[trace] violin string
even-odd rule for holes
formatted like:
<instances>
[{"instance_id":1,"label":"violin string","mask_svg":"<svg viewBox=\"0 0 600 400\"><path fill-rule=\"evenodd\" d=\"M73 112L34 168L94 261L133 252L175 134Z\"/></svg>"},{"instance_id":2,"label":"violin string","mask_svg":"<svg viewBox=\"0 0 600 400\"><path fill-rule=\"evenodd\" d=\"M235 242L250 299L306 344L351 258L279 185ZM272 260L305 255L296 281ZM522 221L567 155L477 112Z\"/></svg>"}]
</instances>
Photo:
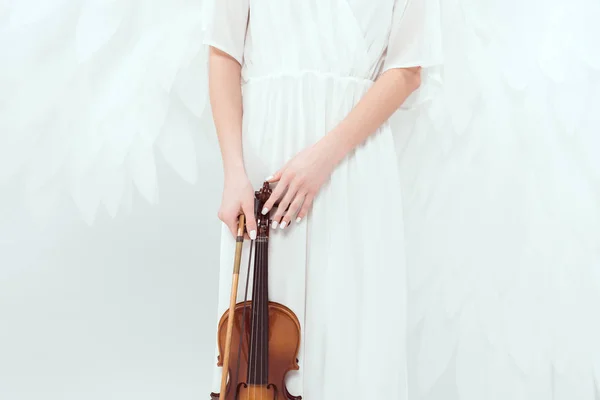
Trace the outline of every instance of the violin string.
<instances>
[{"instance_id":1,"label":"violin string","mask_svg":"<svg viewBox=\"0 0 600 400\"><path fill-rule=\"evenodd\" d=\"M263 367L264 342L262 335L263 328L264 324L264 272L265 268L264 240L261 244L261 252L263 261L261 264L261 283L260 288L261 292L260 301L260 316L261 322L258 327L259 333L259 340L261 341L260 346L261 350L259 355L260 369L260 380L261 386L264 381L263 370L262 365ZM264 391L261 389L261 399L262 399Z\"/></svg>"},{"instance_id":2,"label":"violin string","mask_svg":"<svg viewBox=\"0 0 600 400\"><path fill-rule=\"evenodd\" d=\"M264 364L261 369L263 376L262 382L266 385L268 385L268 315L269 310L268 305L268 239L268 235L263 244L263 250L265 261L263 271L263 312L264 310L262 329L263 347L262 360ZM263 396L267 395L263 390Z\"/></svg>"},{"instance_id":3,"label":"violin string","mask_svg":"<svg viewBox=\"0 0 600 400\"><path fill-rule=\"evenodd\" d=\"M257 390L256 385L257 381L258 351L258 344L259 346L257 330L260 322L258 318L260 309L260 274L262 262L263 262L261 248L261 239L259 238L257 242L256 250L258 261L255 266L256 270L255 279L256 277L256 284L255 286L256 292L253 296L253 312L255 319L253 329L254 354L253 363L253 377L252 382L254 386L253 389L255 399Z\"/></svg>"},{"instance_id":4,"label":"violin string","mask_svg":"<svg viewBox=\"0 0 600 400\"><path fill-rule=\"evenodd\" d=\"M237 386L237 385L239 378L239 374L241 363L241 352L244 335L245 331L246 323L247 305L249 285L251 264L253 252L252 251L254 247L254 240L251 240L248 261L246 280L245 289L244 300L244 304L241 322L241 326L240 337L238 347L237 365L236 368L235 380L233 380L233 384ZM229 389L232 390L237 390L237 388Z\"/></svg>"},{"instance_id":5,"label":"violin string","mask_svg":"<svg viewBox=\"0 0 600 400\"><path fill-rule=\"evenodd\" d=\"M259 291L260 289L259 304L259 310L258 308L260 322L257 327L257 341L260 341L259 349L260 348L257 361L259 368L259 382L262 386L263 378L263 373L262 369L263 361L263 350L264 344L262 338L262 328L264 321L264 314L263 310L264 306L264 297L263 299L264 283L263 279L264 277L264 242L265 241L261 240L261 249L260 251L261 255L260 278ZM261 400L263 391L259 389L256 390L260 390Z\"/></svg>"},{"instance_id":6,"label":"violin string","mask_svg":"<svg viewBox=\"0 0 600 400\"><path fill-rule=\"evenodd\" d=\"M256 252L257 261L255 263L255 267L253 292L252 297L252 312L253 316L252 321L252 338L251 336L252 344L252 363L250 367L252 371L251 376L251 381L254 385L256 378L256 353L258 342L257 344L256 325L257 325L256 314L258 302L258 295L259 289L258 284L259 280L258 273L258 269L262 260L262 258L259 251L260 241L257 241ZM254 387L253 389L254 393L256 390Z\"/></svg>"},{"instance_id":7,"label":"violin string","mask_svg":"<svg viewBox=\"0 0 600 400\"><path fill-rule=\"evenodd\" d=\"M268 384L268 376L266 376L267 371L266 368L268 361L266 358L267 354L267 347L268 345L266 336L268 319L269 306L267 302L267 267L268 263L267 244L267 240L265 237L265 241L263 244L263 252L265 260L262 273L263 275L263 322L261 325L262 332L261 333L263 349L261 356L261 372L262 378L261 382ZM266 394L263 390L263 396Z\"/></svg>"},{"instance_id":8,"label":"violin string","mask_svg":"<svg viewBox=\"0 0 600 400\"><path fill-rule=\"evenodd\" d=\"M264 307L265 311L265 316L264 314L265 322L263 325L263 334L265 350L264 355L264 360L265 364L264 368L265 380L264 380L266 385L270 384L269 383L268 370L269 363L268 354L269 354L268 349L269 344L268 339L269 325L269 316L268 293L268 264L268 235L264 245L265 258L266 258L264 273L264 286L265 294L264 292L265 303Z\"/></svg>"},{"instance_id":9,"label":"violin string","mask_svg":"<svg viewBox=\"0 0 600 400\"><path fill-rule=\"evenodd\" d=\"M267 364L269 360L267 360L267 337L264 335L267 331L267 326L269 319L269 315L267 314L269 311L269 305L267 302L267 270L268 266L267 253L267 240L265 237L265 241L263 244L263 250L265 261L263 268L263 305L262 303L263 311L263 322L261 325L261 336L262 340L263 350L261 357L261 368L262 380L266 385L268 380L267 373Z\"/></svg>"},{"instance_id":10,"label":"violin string","mask_svg":"<svg viewBox=\"0 0 600 400\"><path fill-rule=\"evenodd\" d=\"M267 381L267 377L265 375L265 367L267 360L265 359L266 347L266 343L264 334L267 315L268 310L268 306L266 303L266 292L265 292L267 285L266 278L267 262L266 241L266 237L262 244L262 250L264 262L263 263L261 273L262 277L261 282L261 319L262 319L260 327L261 333L261 353L260 357L261 367L261 385ZM263 389L261 392L261 400L263 397L265 393Z\"/></svg>"},{"instance_id":11,"label":"violin string","mask_svg":"<svg viewBox=\"0 0 600 400\"><path fill-rule=\"evenodd\" d=\"M251 350L249 356L250 357L248 376L249 384L253 383L254 377L254 365L255 343L255 335L254 333L255 325L256 287L256 270L260 262L260 256L258 252L259 244L257 240L255 252L255 257L253 280L252 304L251 305L252 312L251 325L251 334L250 338L251 346ZM255 389L251 389L252 391Z\"/></svg>"},{"instance_id":12,"label":"violin string","mask_svg":"<svg viewBox=\"0 0 600 400\"><path fill-rule=\"evenodd\" d=\"M260 300L260 323L258 327L260 344L260 351L259 358L260 366L259 375L260 379L259 381L261 385L264 383L264 348L265 344L263 335L265 319L265 298L264 294L265 286L264 278L265 264L266 261L265 256L265 244L264 239L261 242L261 256L262 260L260 273L261 277L260 288L261 293ZM260 398L263 399L264 390L261 389L260 394Z\"/></svg>"},{"instance_id":13,"label":"violin string","mask_svg":"<svg viewBox=\"0 0 600 400\"><path fill-rule=\"evenodd\" d=\"M256 263L255 268L257 268L255 275L256 279L256 285L255 283L256 292L253 296L253 313L255 317L260 315L260 307L261 275L263 259L262 248L262 240L259 238L256 249L257 255L259 261ZM254 351L254 360L253 377L252 381L253 385L254 398L257 398L256 394L257 390L257 370L258 362L257 355L259 335L257 331L260 321L257 317L254 322L255 322L253 329L253 343L255 344Z\"/></svg>"},{"instance_id":14,"label":"violin string","mask_svg":"<svg viewBox=\"0 0 600 400\"><path fill-rule=\"evenodd\" d=\"M260 362L260 383L263 384L264 382L263 369L263 365L264 345L265 345L263 336L264 324L264 301L263 294L265 282L264 281L264 270L266 269L264 264L261 264L261 305L260 312L261 322L259 326L261 343ZM264 242L261 242L261 253L264 258ZM265 391L261 391L261 399L264 392Z\"/></svg>"}]
</instances>

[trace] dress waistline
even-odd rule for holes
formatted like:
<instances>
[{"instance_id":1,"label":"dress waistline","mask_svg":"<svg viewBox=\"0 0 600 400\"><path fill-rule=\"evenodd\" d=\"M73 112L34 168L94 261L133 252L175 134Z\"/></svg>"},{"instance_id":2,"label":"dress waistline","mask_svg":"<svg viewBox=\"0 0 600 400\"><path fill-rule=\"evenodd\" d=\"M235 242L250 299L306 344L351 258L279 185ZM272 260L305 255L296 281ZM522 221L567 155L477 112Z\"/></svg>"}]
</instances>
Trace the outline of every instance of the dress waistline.
<instances>
[{"instance_id":1,"label":"dress waistline","mask_svg":"<svg viewBox=\"0 0 600 400\"><path fill-rule=\"evenodd\" d=\"M370 84L374 83L373 79L349 75L343 75L338 73L318 71L319 70L299 70L297 71L284 71L262 75L251 75L244 78L244 84L250 84L254 82L258 82L271 79L286 78L302 78L308 75L312 75L321 78L332 78L338 80L354 81L354 82Z\"/></svg>"}]
</instances>

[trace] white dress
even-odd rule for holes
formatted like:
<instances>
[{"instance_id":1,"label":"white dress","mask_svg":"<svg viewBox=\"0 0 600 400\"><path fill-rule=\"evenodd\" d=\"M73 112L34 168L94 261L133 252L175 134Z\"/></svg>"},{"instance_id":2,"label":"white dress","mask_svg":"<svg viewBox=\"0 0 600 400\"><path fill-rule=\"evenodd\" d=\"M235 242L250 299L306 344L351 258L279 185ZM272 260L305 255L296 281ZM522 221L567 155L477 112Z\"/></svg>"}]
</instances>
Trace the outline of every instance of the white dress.
<instances>
[{"instance_id":1,"label":"white dress","mask_svg":"<svg viewBox=\"0 0 600 400\"><path fill-rule=\"evenodd\" d=\"M290 391L307 399L364 398L403 384L404 298L404 249L408 274L408 383L409 400L593 400L600 384L600 209L600 134L600 53L598 49L600 10L599 0L441 0L443 64L441 93L414 111L401 112L338 168L306 222L273 233L273 298L288 303L301 318L305 334L301 370L290 377ZM320 0L276 1L252 0L247 44L244 40L249 5L242 0L99 1L95 0L6 0L0 5L0 183L23 181L23 190L3 190L5 204L24 202L33 215L46 219L75 208L87 223L117 224L174 194L158 178L205 185L219 158L213 123L207 105L205 18L222 25L210 30L212 43L220 42L245 63L245 146L247 163L256 186L294 153L341 119L378 73L380 66L436 64L436 11L411 11L400 21L403 2L392 11L392 0ZM22 221L12 217L1 221L10 241L31 254L31 238ZM232 251L227 233L224 237L222 293L229 293ZM212 323L195 339L199 345L211 340L209 354L196 353L208 367L214 365ZM423 86L407 105L432 97L434 69L425 69ZM396 155L401 163L402 203L389 160ZM405 246L393 227L403 228L397 210L403 207ZM199 384L199 394L218 388L208 382ZM395 154L390 145L391 130L400 148ZM164 241L165 251L179 252L180 247ZM201 253L215 253L200 241ZM218 6L215 15L207 12L214 2ZM188 247L179 256L193 257ZM196 213L201 203L183 213ZM224 311L224 294L218 312Z\"/></svg>"},{"instance_id":2,"label":"white dress","mask_svg":"<svg viewBox=\"0 0 600 400\"><path fill-rule=\"evenodd\" d=\"M299 357L300 370L289 374L287 383L290 393L309 400L374 398L403 399L407 398L406 353L406 292L401 192L392 130L385 124L342 162L318 195L308 217L284 230L274 230L271 235L269 269L270 300L282 303L293 310L301 322L302 340ZM435 2L423 0L306 0L297 2L256 0L223 0L216 3L205 42L230 54L243 65L243 143L245 164L253 185L258 189L265 178L281 167L289 159L324 135L348 114L382 72L391 68L424 66L424 85L405 104L417 104L425 100L434 84L440 59L438 6ZM228 308L235 241L230 232L223 227L218 318ZM216 368L213 391L219 392L221 369ZM245 282L245 267L242 267L241 282ZM244 293L239 290L240 302Z\"/></svg>"}]
</instances>

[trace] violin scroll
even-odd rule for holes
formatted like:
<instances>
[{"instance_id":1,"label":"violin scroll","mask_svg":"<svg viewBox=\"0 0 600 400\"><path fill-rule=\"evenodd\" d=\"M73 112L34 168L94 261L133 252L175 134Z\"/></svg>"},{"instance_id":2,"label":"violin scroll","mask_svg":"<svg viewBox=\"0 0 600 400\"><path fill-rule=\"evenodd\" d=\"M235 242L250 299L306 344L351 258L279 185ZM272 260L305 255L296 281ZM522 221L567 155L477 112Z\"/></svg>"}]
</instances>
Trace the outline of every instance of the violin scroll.
<instances>
[{"instance_id":1,"label":"violin scroll","mask_svg":"<svg viewBox=\"0 0 600 400\"><path fill-rule=\"evenodd\" d=\"M264 205L268 200L272 193L272 190L268 182L264 182L262 188L255 192L255 212L257 221L258 231L258 237L267 237L269 232L269 212L263 216L262 211Z\"/></svg>"}]
</instances>

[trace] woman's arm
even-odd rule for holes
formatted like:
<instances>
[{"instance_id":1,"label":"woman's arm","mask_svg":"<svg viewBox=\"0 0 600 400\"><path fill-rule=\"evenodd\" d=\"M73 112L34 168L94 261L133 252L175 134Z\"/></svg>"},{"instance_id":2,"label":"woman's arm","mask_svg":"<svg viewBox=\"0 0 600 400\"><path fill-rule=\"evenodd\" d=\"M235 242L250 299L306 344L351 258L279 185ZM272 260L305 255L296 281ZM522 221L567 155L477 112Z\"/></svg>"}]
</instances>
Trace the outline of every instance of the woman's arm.
<instances>
[{"instance_id":1,"label":"woman's arm","mask_svg":"<svg viewBox=\"0 0 600 400\"><path fill-rule=\"evenodd\" d=\"M399 68L391 69L382 74L348 115L345 119L316 144L316 147L323 147L337 164L350 152L362 143L393 115L404 102L420 85L420 67L415 68Z\"/></svg>"},{"instance_id":2,"label":"woman's arm","mask_svg":"<svg viewBox=\"0 0 600 400\"><path fill-rule=\"evenodd\" d=\"M218 49L210 46L209 65L209 93L212 112L221 151L225 176L245 174L243 162L242 145L241 137L242 133L242 115L241 68L240 64L232 57Z\"/></svg>"},{"instance_id":3,"label":"woman's arm","mask_svg":"<svg viewBox=\"0 0 600 400\"><path fill-rule=\"evenodd\" d=\"M272 177L267 179L271 182L279 182L265 206L264 212L272 208L274 203L285 193L273 218L275 223L285 227L297 213L298 221L306 215L317 192L327 179L335 167L340 162L354 149L362 143L384 123L420 85L420 67L413 68L392 68L382 74L347 116L333 129L319 141L296 156ZM289 211L285 211L289 204Z\"/></svg>"},{"instance_id":4,"label":"woman's arm","mask_svg":"<svg viewBox=\"0 0 600 400\"><path fill-rule=\"evenodd\" d=\"M218 49L210 46L209 67L209 93L213 117L218 137L223 163L225 182L222 203L219 212L219 217L229 228L235 237L237 230L237 219L240 212L244 212L246 219L246 227L250 237L254 239L256 232L256 225L254 217L254 191L245 171L242 148L242 117L241 66L234 58Z\"/></svg>"}]
</instances>

